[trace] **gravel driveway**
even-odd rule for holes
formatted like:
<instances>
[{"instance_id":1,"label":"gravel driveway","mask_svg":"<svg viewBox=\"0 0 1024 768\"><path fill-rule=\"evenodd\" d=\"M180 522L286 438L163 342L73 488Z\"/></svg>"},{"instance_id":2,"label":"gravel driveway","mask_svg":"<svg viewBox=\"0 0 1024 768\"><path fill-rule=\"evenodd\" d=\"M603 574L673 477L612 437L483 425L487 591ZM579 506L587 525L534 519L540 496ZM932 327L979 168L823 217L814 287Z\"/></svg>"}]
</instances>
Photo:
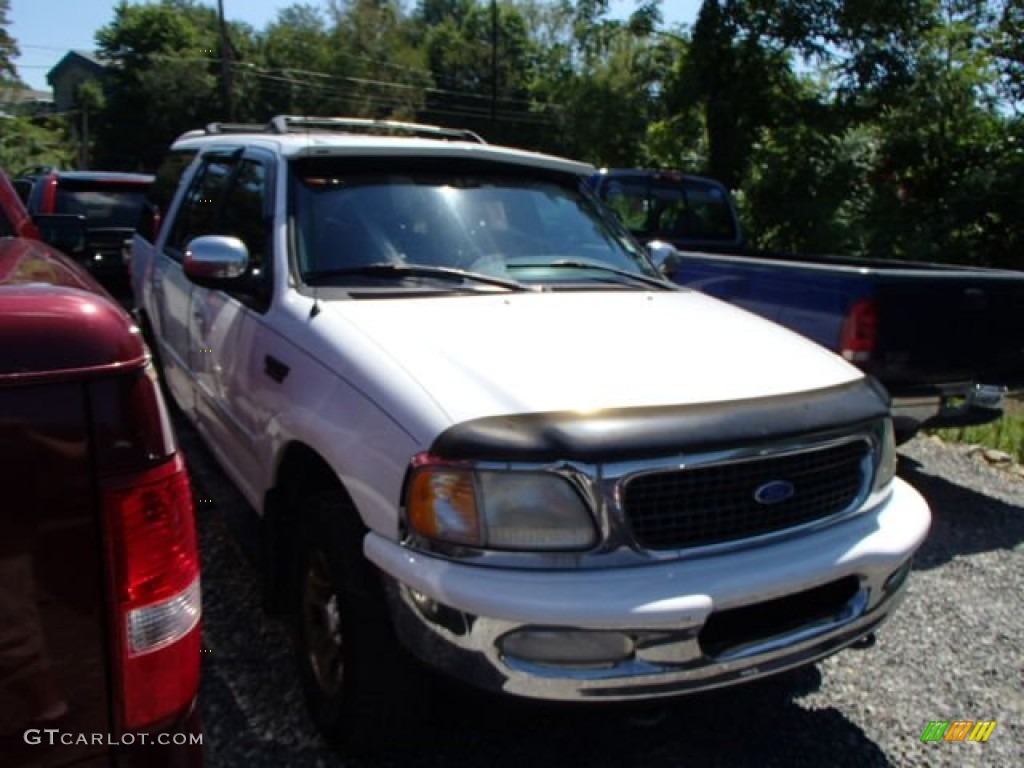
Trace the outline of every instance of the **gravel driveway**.
<instances>
[{"instance_id":1,"label":"gravel driveway","mask_svg":"<svg viewBox=\"0 0 1024 768\"><path fill-rule=\"evenodd\" d=\"M964 448L921 437L902 448L901 475L926 495L934 513L933 529L918 558L907 600L870 650L849 650L805 670L755 684L644 707L569 708L494 698L459 690L440 689L432 713L424 713L429 742L412 754L389 750L378 756L343 758L329 748L309 726L295 678L286 627L261 613L252 558L255 546L251 522L237 496L187 426L178 425L197 485L203 568L205 650L202 698L208 766L486 766L490 767L561 766L664 768L671 766L1024 766L1024 479L967 456ZM919 738L930 720L998 720L988 743L922 743Z\"/></svg>"}]
</instances>

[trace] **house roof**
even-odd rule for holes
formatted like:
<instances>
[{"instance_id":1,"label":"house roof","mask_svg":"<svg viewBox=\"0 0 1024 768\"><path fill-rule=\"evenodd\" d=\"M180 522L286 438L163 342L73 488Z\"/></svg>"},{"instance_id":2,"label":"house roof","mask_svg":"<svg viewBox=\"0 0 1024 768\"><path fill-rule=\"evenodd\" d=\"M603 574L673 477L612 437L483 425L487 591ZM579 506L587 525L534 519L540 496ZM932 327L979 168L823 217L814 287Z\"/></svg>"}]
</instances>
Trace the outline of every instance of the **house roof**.
<instances>
[{"instance_id":1,"label":"house roof","mask_svg":"<svg viewBox=\"0 0 1024 768\"><path fill-rule=\"evenodd\" d=\"M61 59L47 74L47 81L53 86L54 80L62 70L70 66L76 65L92 71L97 77L105 72L107 65L92 52L80 50L70 50Z\"/></svg>"}]
</instances>

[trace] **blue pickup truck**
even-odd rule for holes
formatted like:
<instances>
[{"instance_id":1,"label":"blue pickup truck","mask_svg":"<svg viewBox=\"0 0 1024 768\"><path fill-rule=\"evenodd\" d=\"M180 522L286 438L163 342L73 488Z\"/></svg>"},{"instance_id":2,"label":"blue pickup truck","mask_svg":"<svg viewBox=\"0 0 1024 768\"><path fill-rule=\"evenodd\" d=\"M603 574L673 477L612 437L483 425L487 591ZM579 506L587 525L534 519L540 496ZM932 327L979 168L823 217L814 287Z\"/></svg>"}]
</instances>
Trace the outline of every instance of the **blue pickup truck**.
<instances>
[{"instance_id":1,"label":"blue pickup truck","mask_svg":"<svg viewBox=\"0 0 1024 768\"><path fill-rule=\"evenodd\" d=\"M984 423L1000 417L1002 395L1024 385L1024 333L1020 324L1024 305L1024 272L914 262L757 252L747 246L732 197L724 186L713 179L676 172L641 169L607 169L592 176L587 183L634 235L648 246L656 262L672 280L737 305L798 332L836 352L883 382L893 399L893 414L900 439L908 439L919 429Z\"/></svg>"}]
</instances>

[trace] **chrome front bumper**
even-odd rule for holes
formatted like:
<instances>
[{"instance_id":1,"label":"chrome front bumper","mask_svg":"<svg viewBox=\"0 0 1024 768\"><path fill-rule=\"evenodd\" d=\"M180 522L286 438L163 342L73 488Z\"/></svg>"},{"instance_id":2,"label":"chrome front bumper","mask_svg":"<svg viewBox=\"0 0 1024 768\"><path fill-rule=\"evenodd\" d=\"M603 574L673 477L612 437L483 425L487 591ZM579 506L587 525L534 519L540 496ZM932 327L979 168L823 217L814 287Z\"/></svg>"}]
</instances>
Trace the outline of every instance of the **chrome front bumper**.
<instances>
[{"instance_id":1,"label":"chrome front bumper","mask_svg":"<svg viewBox=\"0 0 1024 768\"><path fill-rule=\"evenodd\" d=\"M702 558L620 568L530 572L477 566L417 554L373 533L366 538L365 552L383 572L396 632L407 648L431 666L479 687L526 697L555 700L612 700L665 696L739 683L816 661L858 641L889 617L903 593L911 557L926 535L930 519L926 503L913 489L897 479L891 496L874 510L819 531L764 546ZM507 637L525 632L563 638L566 632L583 646L608 638L623 642L629 651L602 662L578 663L567 656L556 662L522 658L508 652ZM710 642L710 627L721 620L743 630L731 637ZM746 630L747 620L764 622L767 629L759 635ZM785 619L775 625L760 618L777 610ZM825 592L841 599L820 600Z\"/></svg>"}]
</instances>

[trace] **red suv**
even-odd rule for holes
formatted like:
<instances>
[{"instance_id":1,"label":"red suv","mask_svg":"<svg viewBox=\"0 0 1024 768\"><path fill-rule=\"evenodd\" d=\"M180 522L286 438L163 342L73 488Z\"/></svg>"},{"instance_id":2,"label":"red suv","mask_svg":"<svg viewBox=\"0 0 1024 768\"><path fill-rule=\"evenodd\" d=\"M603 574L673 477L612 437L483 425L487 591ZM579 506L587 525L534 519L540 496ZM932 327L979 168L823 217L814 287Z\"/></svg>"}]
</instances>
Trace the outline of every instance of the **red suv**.
<instances>
[{"instance_id":1,"label":"red suv","mask_svg":"<svg viewBox=\"0 0 1024 768\"><path fill-rule=\"evenodd\" d=\"M0 753L4 767L86 765L200 766L203 762L197 699L200 664L200 600L199 561L191 487L146 347L127 313L78 265L38 240L0 234L0 480L6 496L0 507ZM10 198L10 186L0 173L0 209L3 221L24 220Z\"/></svg>"},{"instance_id":2,"label":"red suv","mask_svg":"<svg viewBox=\"0 0 1024 768\"><path fill-rule=\"evenodd\" d=\"M154 178L150 175L99 171L61 171L51 170L35 178L27 198L29 214L61 214L84 217L86 228L84 250L70 255L80 259L90 272L109 288L119 292L127 287L128 266L125 256L124 242L131 238L144 212L148 212L147 195Z\"/></svg>"}]
</instances>

